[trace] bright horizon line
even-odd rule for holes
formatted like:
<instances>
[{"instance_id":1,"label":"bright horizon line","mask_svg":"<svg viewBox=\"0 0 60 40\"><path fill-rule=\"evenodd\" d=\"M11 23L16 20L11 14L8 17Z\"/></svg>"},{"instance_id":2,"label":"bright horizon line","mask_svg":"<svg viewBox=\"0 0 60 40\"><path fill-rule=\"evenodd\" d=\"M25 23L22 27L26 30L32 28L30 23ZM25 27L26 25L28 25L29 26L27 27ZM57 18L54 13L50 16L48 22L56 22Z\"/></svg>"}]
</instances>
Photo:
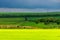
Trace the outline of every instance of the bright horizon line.
<instances>
[{"instance_id":1,"label":"bright horizon line","mask_svg":"<svg viewBox=\"0 0 60 40\"><path fill-rule=\"evenodd\" d=\"M0 12L60 12L60 9L48 9L40 8L42 9L38 8L33 9L29 9L23 8L25 9L19 8L0 8Z\"/></svg>"}]
</instances>

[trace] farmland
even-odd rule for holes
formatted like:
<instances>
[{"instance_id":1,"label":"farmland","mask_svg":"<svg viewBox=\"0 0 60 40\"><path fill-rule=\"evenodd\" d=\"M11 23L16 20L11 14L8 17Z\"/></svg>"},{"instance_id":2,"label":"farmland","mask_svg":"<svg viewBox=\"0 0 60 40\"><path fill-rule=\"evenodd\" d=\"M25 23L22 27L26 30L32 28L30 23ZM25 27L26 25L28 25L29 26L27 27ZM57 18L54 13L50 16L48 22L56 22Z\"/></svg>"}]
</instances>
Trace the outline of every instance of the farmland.
<instances>
[{"instance_id":1,"label":"farmland","mask_svg":"<svg viewBox=\"0 0 60 40\"><path fill-rule=\"evenodd\" d=\"M36 27L42 29L43 28L43 29L50 29L50 28L54 28L55 29L55 28L58 28L58 29L60 28L60 12L41 12L41 13L40 12L36 12L37 13L33 12L31 13L31 12L0 12L0 28L2 24L3 26L6 26L8 25L11 26L12 25L12 26L20 27L21 26L22 27L22 26L25 26L24 29L27 26L29 27L30 26L30 27ZM41 21L37 21L43 19L44 21L42 22ZM45 21L46 20L46 21ZM48 21L47 20L48 20ZM52 22L51 22L52 21ZM46 23L47 22L47 23ZM47 25L46 25L47 24Z\"/></svg>"},{"instance_id":2,"label":"farmland","mask_svg":"<svg viewBox=\"0 0 60 40\"><path fill-rule=\"evenodd\" d=\"M0 40L60 40L60 29L21 29L23 30L19 29L0 29Z\"/></svg>"}]
</instances>

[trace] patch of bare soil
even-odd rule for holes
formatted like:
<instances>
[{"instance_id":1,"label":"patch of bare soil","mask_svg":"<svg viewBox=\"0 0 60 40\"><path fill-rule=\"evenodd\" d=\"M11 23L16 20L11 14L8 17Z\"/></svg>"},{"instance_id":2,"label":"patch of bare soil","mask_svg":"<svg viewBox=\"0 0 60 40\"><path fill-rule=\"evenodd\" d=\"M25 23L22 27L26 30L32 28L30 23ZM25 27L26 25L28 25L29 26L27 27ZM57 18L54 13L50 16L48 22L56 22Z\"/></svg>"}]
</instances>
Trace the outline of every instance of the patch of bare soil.
<instances>
[{"instance_id":1,"label":"patch of bare soil","mask_svg":"<svg viewBox=\"0 0 60 40\"><path fill-rule=\"evenodd\" d=\"M24 26L12 25L0 25L0 29L39 29L36 27L28 26Z\"/></svg>"}]
</instances>

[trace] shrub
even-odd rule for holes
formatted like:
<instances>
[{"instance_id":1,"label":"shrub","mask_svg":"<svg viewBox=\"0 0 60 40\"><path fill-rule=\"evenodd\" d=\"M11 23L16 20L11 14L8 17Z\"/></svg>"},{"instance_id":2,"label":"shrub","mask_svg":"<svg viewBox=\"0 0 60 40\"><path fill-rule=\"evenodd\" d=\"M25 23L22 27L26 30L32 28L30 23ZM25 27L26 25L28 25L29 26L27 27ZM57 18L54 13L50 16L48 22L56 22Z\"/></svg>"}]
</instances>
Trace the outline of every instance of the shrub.
<instances>
[{"instance_id":1,"label":"shrub","mask_svg":"<svg viewBox=\"0 0 60 40\"><path fill-rule=\"evenodd\" d=\"M57 21L57 19L52 17L50 18L42 18L37 20L40 22L53 22L53 23Z\"/></svg>"},{"instance_id":2,"label":"shrub","mask_svg":"<svg viewBox=\"0 0 60 40\"><path fill-rule=\"evenodd\" d=\"M44 22L45 25L49 24L49 22Z\"/></svg>"}]
</instances>

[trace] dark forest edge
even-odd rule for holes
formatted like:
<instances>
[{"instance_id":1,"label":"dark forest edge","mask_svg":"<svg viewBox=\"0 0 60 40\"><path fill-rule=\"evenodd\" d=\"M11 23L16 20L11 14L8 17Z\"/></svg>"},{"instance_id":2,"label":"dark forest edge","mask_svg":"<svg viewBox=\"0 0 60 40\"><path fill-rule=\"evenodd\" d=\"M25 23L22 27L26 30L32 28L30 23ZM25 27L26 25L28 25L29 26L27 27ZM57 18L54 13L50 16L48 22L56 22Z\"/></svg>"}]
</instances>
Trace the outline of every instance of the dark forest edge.
<instances>
[{"instance_id":1,"label":"dark forest edge","mask_svg":"<svg viewBox=\"0 0 60 40\"><path fill-rule=\"evenodd\" d=\"M11 18L18 17L51 17L52 15L52 17L56 16L60 16L60 12L36 12L38 13L32 12L33 13L29 12L31 13L27 12L23 13L25 12L19 12L21 13L17 12L16 13L14 12L0 12L0 18L6 18L4 17L8 18L6 17L10 18L11 16Z\"/></svg>"}]
</instances>

